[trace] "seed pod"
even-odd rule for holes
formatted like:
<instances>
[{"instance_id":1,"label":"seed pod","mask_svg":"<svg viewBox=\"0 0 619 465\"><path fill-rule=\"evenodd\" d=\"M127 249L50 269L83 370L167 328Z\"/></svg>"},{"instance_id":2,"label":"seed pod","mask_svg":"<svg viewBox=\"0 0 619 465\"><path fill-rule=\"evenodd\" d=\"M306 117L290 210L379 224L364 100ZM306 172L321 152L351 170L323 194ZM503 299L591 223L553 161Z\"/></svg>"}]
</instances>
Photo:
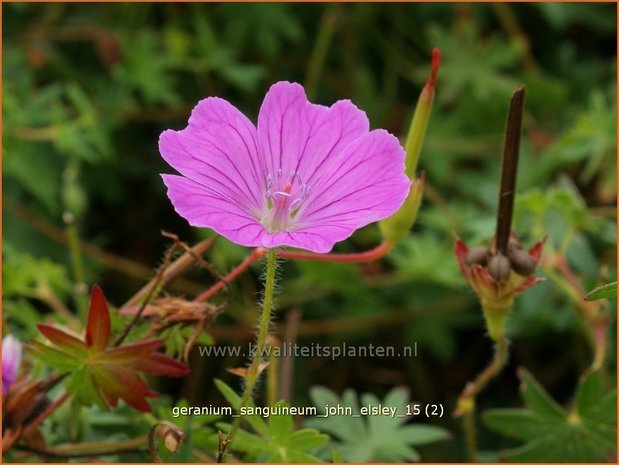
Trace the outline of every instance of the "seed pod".
<instances>
[{"instance_id":1,"label":"seed pod","mask_svg":"<svg viewBox=\"0 0 619 465\"><path fill-rule=\"evenodd\" d=\"M465 263L469 266L474 264L478 264L484 266L486 265L488 257L488 248L484 246L478 246L470 249L467 253L465 259Z\"/></svg>"},{"instance_id":2,"label":"seed pod","mask_svg":"<svg viewBox=\"0 0 619 465\"><path fill-rule=\"evenodd\" d=\"M499 254L493 256L490 260L488 264L488 271L494 280L498 282L505 282L509 278L511 271L511 267L509 259L503 255Z\"/></svg>"},{"instance_id":3,"label":"seed pod","mask_svg":"<svg viewBox=\"0 0 619 465\"><path fill-rule=\"evenodd\" d=\"M536 267L536 263L529 253L524 250L521 249L517 250L513 250L509 252L509 257L511 264L513 270L520 275L525 276L531 275L534 271Z\"/></svg>"},{"instance_id":4,"label":"seed pod","mask_svg":"<svg viewBox=\"0 0 619 465\"><path fill-rule=\"evenodd\" d=\"M509 253L513 250L518 250L522 249L522 246L520 242L516 237L512 236L511 236L508 241L507 251L509 256Z\"/></svg>"}]
</instances>

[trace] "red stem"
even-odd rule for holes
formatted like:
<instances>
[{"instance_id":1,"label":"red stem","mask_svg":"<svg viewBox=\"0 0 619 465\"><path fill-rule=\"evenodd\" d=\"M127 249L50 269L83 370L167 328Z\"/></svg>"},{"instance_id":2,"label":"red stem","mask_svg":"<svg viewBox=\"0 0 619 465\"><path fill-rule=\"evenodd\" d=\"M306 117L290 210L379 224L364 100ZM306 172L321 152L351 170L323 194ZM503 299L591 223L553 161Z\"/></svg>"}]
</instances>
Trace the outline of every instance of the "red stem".
<instances>
[{"instance_id":1,"label":"red stem","mask_svg":"<svg viewBox=\"0 0 619 465\"><path fill-rule=\"evenodd\" d=\"M392 249L393 244L387 241L384 241L376 247L370 250L358 253L338 254L317 254L309 252L300 252L281 250L278 252L278 256L282 258L297 260L305 260L327 262L354 263L364 263L376 260L387 254Z\"/></svg>"},{"instance_id":2,"label":"red stem","mask_svg":"<svg viewBox=\"0 0 619 465\"><path fill-rule=\"evenodd\" d=\"M224 287L225 283L229 283L246 270L256 261L264 255L266 249L262 248L256 248L235 268L225 276L223 280L219 281L194 299L195 302L202 302L209 299L215 295Z\"/></svg>"},{"instance_id":3,"label":"red stem","mask_svg":"<svg viewBox=\"0 0 619 465\"><path fill-rule=\"evenodd\" d=\"M393 245L390 241L384 241L376 247L370 250L358 253L338 254L319 254L308 252L300 252L281 250L278 251L278 256L282 258L296 260L305 260L327 262L354 263L364 263L376 260L387 254L392 249ZM249 266L262 257L266 252L266 248L258 247L249 255L235 268L220 281L195 298L194 301L201 302L208 300L219 292L223 287L224 283L229 283L249 268Z\"/></svg>"}]
</instances>

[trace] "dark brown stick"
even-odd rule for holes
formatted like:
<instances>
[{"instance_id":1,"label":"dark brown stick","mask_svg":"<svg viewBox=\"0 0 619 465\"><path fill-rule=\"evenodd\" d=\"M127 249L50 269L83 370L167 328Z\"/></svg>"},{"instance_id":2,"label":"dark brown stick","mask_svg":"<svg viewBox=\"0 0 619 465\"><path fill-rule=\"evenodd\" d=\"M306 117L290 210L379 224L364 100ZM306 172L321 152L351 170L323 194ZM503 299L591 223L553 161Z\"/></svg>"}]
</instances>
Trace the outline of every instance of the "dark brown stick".
<instances>
[{"instance_id":1,"label":"dark brown stick","mask_svg":"<svg viewBox=\"0 0 619 465\"><path fill-rule=\"evenodd\" d=\"M501 179L498 208L496 235L496 244L497 252L506 255L508 242L510 234L515 194L517 173L524 103L525 90L525 86L519 86L513 93L511 98L505 132L504 146L502 162Z\"/></svg>"}]
</instances>

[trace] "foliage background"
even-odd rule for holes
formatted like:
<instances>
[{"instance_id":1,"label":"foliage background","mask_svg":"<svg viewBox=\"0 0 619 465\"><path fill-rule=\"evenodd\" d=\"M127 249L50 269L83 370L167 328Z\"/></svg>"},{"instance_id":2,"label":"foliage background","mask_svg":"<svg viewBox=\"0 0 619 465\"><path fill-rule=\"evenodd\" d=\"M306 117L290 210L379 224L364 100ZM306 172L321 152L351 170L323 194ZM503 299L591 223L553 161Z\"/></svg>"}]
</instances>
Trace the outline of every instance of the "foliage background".
<instances>
[{"instance_id":1,"label":"foliage background","mask_svg":"<svg viewBox=\"0 0 619 465\"><path fill-rule=\"evenodd\" d=\"M528 86L515 225L527 245L547 233L547 253L566 257L584 290L616 279L616 6L612 4L97 4L17 4L3 4L3 331L26 341L36 335L35 323L44 320L63 322L58 302L79 314L84 288L75 289L75 282L100 283L111 303L120 305L150 278L167 245L159 231L173 231L190 244L210 234L190 227L173 212L158 174L170 171L158 154L157 139L163 129L184 127L192 106L209 94L224 97L254 119L263 95L273 81L284 80L303 82L314 100L326 104L348 97L368 113L372 125L403 136L429 69L429 52L435 45L443 52L436 101L420 165L428 179L424 202L415 230L385 260L362 266L283 262L276 331L283 338L287 313L301 313L298 342L329 344L419 345L417 358L295 359L293 405L308 405L310 388L321 384L339 393L348 388L382 397L395 386L407 386L414 400L443 404L450 413L463 384L485 365L492 353L477 302L459 274L452 252L453 231L475 246L488 240L494 229L503 124L510 92L520 82ZM479 407L520 406L516 368L523 365L563 404L571 399L578 376L589 366L591 354L575 302L544 265L538 274L549 279L520 297L510 325L512 356L509 366L481 397ZM69 406L57 413L45 430L49 444L129 436L145 429L138 416L125 409L111 413L74 411ZM160 384L162 412L180 397L191 405L224 403L212 380L219 378L238 388L238 382L225 368L242 365L244 360L201 358L194 352L188 379ZM234 283L232 305L210 330L219 345L245 343L252 335L261 268L258 264ZM453 431L453 440L420 448L423 460L446 461L465 458L460 424L447 415L432 422ZM208 258L224 273L248 253L221 238ZM367 250L380 240L378 229L370 226L336 248L340 251ZM210 285L210 277L195 272L169 290L191 297ZM481 428L481 449L500 449L517 443ZM83 278L69 251L70 235L76 232L88 246L82 249ZM606 364L609 383L615 379L614 330ZM74 216L76 228L66 227L67 212Z\"/></svg>"}]
</instances>

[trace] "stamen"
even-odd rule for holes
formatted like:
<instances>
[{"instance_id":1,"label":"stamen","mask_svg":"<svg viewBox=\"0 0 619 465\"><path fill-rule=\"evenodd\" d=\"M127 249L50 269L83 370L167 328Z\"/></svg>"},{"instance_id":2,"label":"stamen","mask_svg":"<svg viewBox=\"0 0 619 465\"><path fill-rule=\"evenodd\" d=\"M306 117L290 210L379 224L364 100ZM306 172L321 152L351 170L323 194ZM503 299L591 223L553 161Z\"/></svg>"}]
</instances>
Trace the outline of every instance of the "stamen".
<instances>
[{"instance_id":1,"label":"stamen","mask_svg":"<svg viewBox=\"0 0 619 465\"><path fill-rule=\"evenodd\" d=\"M295 171L290 171L287 179L284 183L283 176L283 169L277 169L275 179L269 172L265 181L266 187L265 191L266 207L261 222L267 227L270 232L283 231L289 231L294 229L297 217L301 210L310 190L309 186L303 183L300 175ZM293 195L293 187L296 182L299 185L297 190Z\"/></svg>"},{"instance_id":2,"label":"stamen","mask_svg":"<svg viewBox=\"0 0 619 465\"><path fill-rule=\"evenodd\" d=\"M302 202L302 198L297 198L291 203L289 208L292 211L296 210L300 206Z\"/></svg>"}]
</instances>

